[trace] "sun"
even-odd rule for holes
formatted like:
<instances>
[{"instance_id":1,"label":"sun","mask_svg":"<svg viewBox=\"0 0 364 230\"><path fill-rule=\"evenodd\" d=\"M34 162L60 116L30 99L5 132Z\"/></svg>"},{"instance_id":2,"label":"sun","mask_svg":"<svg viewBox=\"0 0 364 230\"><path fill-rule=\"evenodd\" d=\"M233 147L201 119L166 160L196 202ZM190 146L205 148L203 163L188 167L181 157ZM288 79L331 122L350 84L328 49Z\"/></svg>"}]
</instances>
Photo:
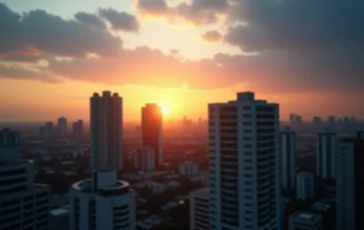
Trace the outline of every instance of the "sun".
<instances>
[{"instance_id":1,"label":"sun","mask_svg":"<svg viewBox=\"0 0 364 230\"><path fill-rule=\"evenodd\" d=\"M169 111L167 107L168 106L162 105L161 108L162 114L167 114Z\"/></svg>"}]
</instances>

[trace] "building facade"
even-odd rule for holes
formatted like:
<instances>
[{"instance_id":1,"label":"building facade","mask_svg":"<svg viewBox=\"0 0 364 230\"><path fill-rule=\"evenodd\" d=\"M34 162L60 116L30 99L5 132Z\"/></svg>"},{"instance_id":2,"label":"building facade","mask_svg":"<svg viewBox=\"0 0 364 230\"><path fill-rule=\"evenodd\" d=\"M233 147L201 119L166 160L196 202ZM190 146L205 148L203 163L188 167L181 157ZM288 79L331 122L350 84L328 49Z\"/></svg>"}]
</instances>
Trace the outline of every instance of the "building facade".
<instances>
[{"instance_id":1,"label":"building facade","mask_svg":"<svg viewBox=\"0 0 364 230\"><path fill-rule=\"evenodd\" d=\"M93 97L90 98L90 116L91 150L91 161L93 170L100 168L108 167L122 170L123 159L122 158L122 98L116 93L113 94L109 91L104 91L101 95L94 93Z\"/></svg>"},{"instance_id":2,"label":"building facade","mask_svg":"<svg viewBox=\"0 0 364 230\"><path fill-rule=\"evenodd\" d=\"M83 136L83 120L80 119L73 123L73 136L78 139L81 139Z\"/></svg>"},{"instance_id":3,"label":"building facade","mask_svg":"<svg viewBox=\"0 0 364 230\"><path fill-rule=\"evenodd\" d=\"M142 125L142 146L147 146L153 148L155 153L155 165L158 169L159 164L163 164L163 155L162 132L162 127L163 123L162 114L162 109L156 104L146 104L142 109L141 113L142 113L141 121Z\"/></svg>"},{"instance_id":4,"label":"building facade","mask_svg":"<svg viewBox=\"0 0 364 230\"><path fill-rule=\"evenodd\" d=\"M337 164L336 198L337 204L336 203L337 216L336 218L337 222L337 229L353 230L364 229L364 222L361 216L364 211L364 197L363 199L364 189L362 184L364 180L364 171L363 167L364 163L364 132L358 134L356 138L347 138L340 140L340 145L338 153Z\"/></svg>"},{"instance_id":5,"label":"building facade","mask_svg":"<svg viewBox=\"0 0 364 230\"><path fill-rule=\"evenodd\" d=\"M216 103L208 105L209 117L209 140L210 200L210 230L216 230L251 230L281 230L280 203L279 135L279 105L262 100L256 100L252 92L237 93L237 100L224 103Z\"/></svg>"},{"instance_id":6,"label":"building facade","mask_svg":"<svg viewBox=\"0 0 364 230\"><path fill-rule=\"evenodd\" d=\"M280 136L281 146L280 144L281 150L281 158L280 162L281 168L281 185L283 189L294 190L296 189L296 134L287 127L285 130L281 132Z\"/></svg>"},{"instance_id":7,"label":"building facade","mask_svg":"<svg viewBox=\"0 0 364 230\"><path fill-rule=\"evenodd\" d=\"M91 230L135 230L135 193L129 189L129 183L123 181L117 180L117 175L115 170L104 169L102 170L94 171L93 179L89 179L77 182L70 189L69 197L70 209L70 223L69 230L82 230L86 229Z\"/></svg>"},{"instance_id":8,"label":"building facade","mask_svg":"<svg viewBox=\"0 0 364 230\"><path fill-rule=\"evenodd\" d=\"M155 155L154 148L148 147L141 147L140 149L139 147L135 153L134 160L134 167L145 172L147 172L155 170Z\"/></svg>"},{"instance_id":9,"label":"building facade","mask_svg":"<svg viewBox=\"0 0 364 230\"><path fill-rule=\"evenodd\" d=\"M64 117L60 117L58 120L58 126L59 136L61 137L65 137L67 134L67 119Z\"/></svg>"},{"instance_id":10,"label":"building facade","mask_svg":"<svg viewBox=\"0 0 364 230\"><path fill-rule=\"evenodd\" d=\"M297 175L297 188L296 190L297 194L297 198L302 200L304 201L311 200L314 198L315 194L315 179L314 175L308 172L299 172Z\"/></svg>"},{"instance_id":11,"label":"building facade","mask_svg":"<svg viewBox=\"0 0 364 230\"><path fill-rule=\"evenodd\" d=\"M318 214L305 212L299 211L296 212L290 215L289 220L289 230L321 230L323 229L322 216Z\"/></svg>"},{"instance_id":12,"label":"building facade","mask_svg":"<svg viewBox=\"0 0 364 230\"><path fill-rule=\"evenodd\" d=\"M335 180L336 178L336 154L338 147L338 139L336 133L330 131L330 129L326 128L325 131L318 134L318 139L316 155L316 176L317 176L323 179L330 180L328 179Z\"/></svg>"},{"instance_id":13,"label":"building facade","mask_svg":"<svg viewBox=\"0 0 364 230\"><path fill-rule=\"evenodd\" d=\"M190 230L205 230L209 229L209 190L208 188L204 188L202 189L201 189L190 192L190 224Z\"/></svg>"},{"instance_id":14,"label":"building facade","mask_svg":"<svg viewBox=\"0 0 364 230\"><path fill-rule=\"evenodd\" d=\"M35 184L35 167L33 161L20 161L21 151L20 133L8 129L0 130L0 230L12 230L16 229L29 230L37 229L42 230L49 230L50 193L50 189L48 186Z\"/></svg>"}]
</instances>

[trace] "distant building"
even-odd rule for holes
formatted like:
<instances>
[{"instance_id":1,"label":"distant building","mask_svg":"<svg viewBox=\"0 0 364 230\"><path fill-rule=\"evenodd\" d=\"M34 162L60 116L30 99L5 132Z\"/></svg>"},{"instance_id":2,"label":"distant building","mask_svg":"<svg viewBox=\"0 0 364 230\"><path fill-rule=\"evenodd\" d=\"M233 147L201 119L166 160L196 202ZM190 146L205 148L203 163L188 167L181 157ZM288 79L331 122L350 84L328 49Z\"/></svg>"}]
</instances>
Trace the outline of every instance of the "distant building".
<instances>
[{"instance_id":1,"label":"distant building","mask_svg":"<svg viewBox=\"0 0 364 230\"><path fill-rule=\"evenodd\" d=\"M358 132L357 138L345 138L340 140L340 145L338 153L337 166L336 196L337 203L336 206L337 213L336 217L337 223L337 229L353 230L364 229L364 220L360 217L364 212L364 200L363 196L364 192L364 188L362 184L364 180L364 132Z\"/></svg>"},{"instance_id":2,"label":"distant building","mask_svg":"<svg viewBox=\"0 0 364 230\"><path fill-rule=\"evenodd\" d=\"M49 186L35 184L35 164L31 161L24 161L20 159L21 155L21 150L20 133L9 129L0 130L0 229L4 230L7 229L11 230L16 229L49 229L50 194L50 190Z\"/></svg>"},{"instance_id":3,"label":"distant building","mask_svg":"<svg viewBox=\"0 0 364 230\"><path fill-rule=\"evenodd\" d=\"M322 120L321 117L315 116L314 115L312 122L315 128L320 128L322 124Z\"/></svg>"},{"instance_id":4,"label":"distant building","mask_svg":"<svg viewBox=\"0 0 364 230\"><path fill-rule=\"evenodd\" d=\"M235 230L251 230L258 229L281 230L280 174L279 118L279 105L256 99L254 93L250 92L237 93L236 100L223 103L212 103L208 105L209 129L209 160L210 180L209 184L210 192L210 230L230 229Z\"/></svg>"},{"instance_id":5,"label":"distant building","mask_svg":"<svg viewBox=\"0 0 364 230\"><path fill-rule=\"evenodd\" d=\"M100 168L109 167L120 170L122 170L123 159L122 158L122 98L116 93L113 94L109 91L103 91L101 97L98 93L94 93L90 100L91 117L90 121L91 145L91 157L92 169L96 169Z\"/></svg>"},{"instance_id":6,"label":"distant building","mask_svg":"<svg viewBox=\"0 0 364 230\"><path fill-rule=\"evenodd\" d=\"M155 170L155 155L154 148L148 147L140 147L142 148L138 148L134 156L134 167L137 169L147 172Z\"/></svg>"},{"instance_id":7,"label":"distant building","mask_svg":"<svg viewBox=\"0 0 364 230\"><path fill-rule=\"evenodd\" d=\"M196 191L191 191L189 196L190 198L190 230L205 230L209 229L209 189L207 188L202 188L204 189L194 190Z\"/></svg>"},{"instance_id":8,"label":"distant building","mask_svg":"<svg viewBox=\"0 0 364 230\"><path fill-rule=\"evenodd\" d=\"M190 178L197 175L198 173L198 165L192 162L186 162L182 164L180 164L180 174L186 177Z\"/></svg>"},{"instance_id":9,"label":"distant building","mask_svg":"<svg viewBox=\"0 0 364 230\"><path fill-rule=\"evenodd\" d=\"M141 121L142 125L141 124L142 130L142 145L144 146L153 147L155 154L155 168L164 163L163 162L163 154L162 131L163 120L162 115L162 109L156 104L146 104L142 109Z\"/></svg>"},{"instance_id":10,"label":"distant building","mask_svg":"<svg viewBox=\"0 0 364 230\"><path fill-rule=\"evenodd\" d=\"M73 123L73 136L78 139L81 139L83 136L83 120L80 119Z\"/></svg>"},{"instance_id":11,"label":"distant building","mask_svg":"<svg viewBox=\"0 0 364 230\"><path fill-rule=\"evenodd\" d=\"M96 230L115 229L126 229L135 230L135 194L129 188L129 183L123 181L117 180L117 175L115 170L101 170L97 171L94 171L93 179L87 179L76 183L71 186L69 195L70 211L70 230L75 230L92 229Z\"/></svg>"},{"instance_id":12,"label":"distant building","mask_svg":"<svg viewBox=\"0 0 364 230\"><path fill-rule=\"evenodd\" d=\"M50 211L50 230L68 230L69 228L69 210L66 208L58 208Z\"/></svg>"},{"instance_id":13,"label":"distant building","mask_svg":"<svg viewBox=\"0 0 364 230\"><path fill-rule=\"evenodd\" d=\"M318 134L318 141L316 155L316 175L321 178L324 179L330 179L334 180L336 177L335 171L336 169L336 154L338 147L338 141L337 134L333 132L329 131L331 130L327 128L324 130L325 131Z\"/></svg>"},{"instance_id":14,"label":"distant building","mask_svg":"<svg viewBox=\"0 0 364 230\"><path fill-rule=\"evenodd\" d=\"M313 199L315 195L314 193L315 189L314 184L315 184L315 180L314 175L308 172L299 172L297 175L297 190L296 188L297 194L297 198L302 200L304 201L311 200Z\"/></svg>"},{"instance_id":15,"label":"distant building","mask_svg":"<svg viewBox=\"0 0 364 230\"><path fill-rule=\"evenodd\" d=\"M282 131L280 135L281 147L281 158L280 162L281 166L281 178L282 188L291 190L295 190L296 188L296 136L295 132L292 132L288 127L283 131Z\"/></svg>"},{"instance_id":16,"label":"distant building","mask_svg":"<svg viewBox=\"0 0 364 230\"><path fill-rule=\"evenodd\" d=\"M45 125L45 134L46 138L50 138L54 136L54 129L53 122L46 122Z\"/></svg>"},{"instance_id":17,"label":"distant building","mask_svg":"<svg viewBox=\"0 0 364 230\"><path fill-rule=\"evenodd\" d=\"M299 211L296 212L290 215L289 220L289 230L321 230L323 229L322 216L318 214L311 213Z\"/></svg>"},{"instance_id":18,"label":"distant building","mask_svg":"<svg viewBox=\"0 0 364 230\"><path fill-rule=\"evenodd\" d=\"M60 117L58 120L59 136L62 137L66 137L67 133L67 119L64 117Z\"/></svg>"},{"instance_id":19,"label":"distant building","mask_svg":"<svg viewBox=\"0 0 364 230\"><path fill-rule=\"evenodd\" d=\"M335 116L329 116L328 121L329 126L332 130L334 128L336 124L336 120Z\"/></svg>"},{"instance_id":20,"label":"distant building","mask_svg":"<svg viewBox=\"0 0 364 230\"><path fill-rule=\"evenodd\" d=\"M41 126L39 129L39 137L42 139L47 139L47 131L45 126Z\"/></svg>"}]
</instances>

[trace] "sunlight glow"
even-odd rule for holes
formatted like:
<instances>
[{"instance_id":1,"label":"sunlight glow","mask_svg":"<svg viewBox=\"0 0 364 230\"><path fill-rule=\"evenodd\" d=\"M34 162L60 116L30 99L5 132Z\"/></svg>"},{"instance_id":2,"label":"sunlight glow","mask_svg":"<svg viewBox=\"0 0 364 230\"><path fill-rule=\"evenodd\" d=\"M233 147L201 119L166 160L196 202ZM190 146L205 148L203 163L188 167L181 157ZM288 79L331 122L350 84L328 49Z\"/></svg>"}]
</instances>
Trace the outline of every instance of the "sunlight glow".
<instances>
[{"instance_id":1,"label":"sunlight glow","mask_svg":"<svg viewBox=\"0 0 364 230\"><path fill-rule=\"evenodd\" d=\"M162 114L166 115L164 114L168 114L169 111L168 108L164 105L161 106Z\"/></svg>"}]
</instances>

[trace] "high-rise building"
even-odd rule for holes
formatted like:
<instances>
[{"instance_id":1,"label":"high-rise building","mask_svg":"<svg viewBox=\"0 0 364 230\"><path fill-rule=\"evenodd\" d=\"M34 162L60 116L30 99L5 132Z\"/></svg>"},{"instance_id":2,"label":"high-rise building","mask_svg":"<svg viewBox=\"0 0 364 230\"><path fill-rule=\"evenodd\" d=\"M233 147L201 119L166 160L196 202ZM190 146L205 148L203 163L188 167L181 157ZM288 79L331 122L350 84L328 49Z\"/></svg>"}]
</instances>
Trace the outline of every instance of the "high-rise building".
<instances>
[{"instance_id":1,"label":"high-rise building","mask_svg":"<svg viewBox=\"0 0 364 230\"><path fill-rule=\"evenodd\" d=\"M329 128L333 129L335 126L336 120L335 116L329 116L328 120Z\"/></svg>"},{"instance_id":2,"label":"high-rise building","mask_svg":"<svg viewBox=\"0 0 364 230\"><path fill-rule=\"evenodd\" d=\"M65 117L61 117L58 119L58 123L59 135L61 137L65 137L67 134L67 119Z\"/></svg>"},{"instance_id":3,"label":"high-rise building","mask_svg":"<svg viewBox=\"0 0 364 230\"><path fill-rule=\"evenodd\" d=\"M126 229L135 230L135 193L130 190L129 183L123 181L117 180L117 175L115 170L104 169L102 170L94 171L93 178L80 181L72 185L69 195L70 213L70 230L81 230L85 229L92 230L121 229Z\"/></svg>"},{"instance_id":4,"label":"high-rise building","mask_svg":"<svg viewBox=\"0 0 364 230\"><path fill-rule=\"evenodd\" d=\"M79 139L83 137L83 121L80 119L73 123L73 136Z\"/></svg>"},{"instance_id":5,"label":"high-rise building","mask_svg":"<svg viewBox=\"0 0 364 230\"><path fill-rule=\"evenodd\" d=\"M336 164L335 166L336 160L336 154L338 146L338 143L337 134L333 132L332 133L328 127L324 130L325 131L318 134L318 139L316 155L316 176L317 176L323 179L329 179L333 180L336 178L335 176Z\"/></svg>"},{"instance_id":6,"label":"high-rise building","mask_svg":"<svg viewBox=\"0 0 364 230\"><path fill-rule=\"evenodd\" d=\"M315 180L314 175L308 172L299 172L297 175L297 189L296 187L297 193L297 198L302 200L304 201L311 200L313 199L315 195L314 190L315 192L315 186L314 188L315 182Z\"/></svg>"},{"instance_id":7,"label":"high-rise building","mask_svg":"<svg viewBox=\"0 0 364 230\"><path fill-rule=\"evenodd\" d=\"M46 139L47 138L47 134L46 127L45 126L41 126L39 129L39 137L42 139Z\"/></svg>"},{"instance_id":8,"label":"high-rise building","mask_svg":"<svg viewBox=\"0 0 364 230\"><path fill-rule=\"evenodd\" d=\"M146 104L142 109L142 115L141 119L142 127L142 146L148 146L153 148L155 152L155 162L156 167L163 163L162 132L162 109L156 104Z\"/></svg>"},{"instance_id":9,"label":"high-rise building","mask_svg":"<svg viewBox=\"0 0 364 230\"><path fill-rule=\"evenodd\" d=\"M49 229L50 193L50 189L48 186L35 184L35 164L31 161L25 161L20 159L21 155L21 148L20 133L9 129L0 130L0 229L4 230L23 229L36 229L42 230Z\"/></svg>"},{"instance_id":10,"label":"high-rise building","mask_svg":"<svg viewBox=\"0 0 364 230\"><path fill-rule=\"evenodd\" d=\"M91 159L92 169L108 167L115 169L122 170L123 159L122 158L122 98L116 93L113 94L109 91L104 91L101 97L98 93L94 93L90 100L90 115L91 149Z\"/></svg>"},{"instance_id":11,"label":"high-rise building","mask_svg":"<svg viewBox=\"0 0 364 230\"><path fill-rule=\"evenodd\" d=\"M337 164L336 199L336 207L337 213L336 217L337 223L337 229L353 230L364 229L364 222L362 215L364 212L364 196L363 198L364 190L363 184L364 178L364 167L363 169L364 161L364 132L358 134L356 138L349 138L341 139L338 153Z\"/></svg>"},{"instance_id":12,"label":"high-rise building","mask_svg":"<svg viewBox=\"0 0 364 230\"><path fill-rule=\"evenodd\" d=\"M289 220L289 230L322 230L323 224L322 216L318 214L305 212L299 211L296 212L290 215Z\"/></svg>"},{"instance_id":13,"label":"high-rise building","mask_svg":"<svg viewBox=\"0 0 364 230\"><path fill-rule=\"evenodd\" d=\"M315 129L320 128L322 124L322 120L321 117L315 116L314 115L312 122L313 125Z\"/></svg>"},{"instance_id":14,"label":"high-rise building","mask_svg":"<svg viewBox=\"0 0 364 230\"><path fill-rule=\"evenodd\" d=\"M296 188L296 136L295 132L292 132L288 126L284 131L282 131L280 135L281 145L281 158L280 162L281 166L281 182L282 188L291 190L295 190Z\"/></svg>"},{"instance_id":15,"label":"high-rise building","mask_svg":"<svg viewBox=\"0 0 364 230\"><path fill-rule=\"evenodd\" d=\"M209 189L207 188L202 188L204 189L195 190L190 192L190 201L189 199L190 205L190 230L205 230L209 229Z\"/></svg>"},{"instance_id":16,"label":"high-rise building","mask_svg":"<svg viewBox=\"0 0 364 230\"><path fill-rule=\"evenodd\" d=\"M280 202L279 135L279 105L262 100L256 100L253 92L237 93L237 100L224 103L209 104L209 135L210 199L210 229L245 230L255 229L281 230Z\"/></svg>"},{"instance_id":17,"label":"high-rise building","mask_svg":"<svg viewBox=\"0 0 364 230\"><path fill-rule=\"evenodd\" d=\"M54 136L54 129L53 122L49 122L51 121L45 123L45 129L46 137L49 138L50 138Z\"/></svg>"},{"instance_id":18,"label":"high-rise building","mask_svg":"<svg viewBox=\"0 0 364 230\"><path fill-rule=\"evenodd\" d=\"M140 147L142 148L138 148L135 154L134 159L134 166L135 168L146 172L155 170L155 153L153 148L149 147Z\"/></svg>"},{"instance_id":19,"label":"high-rise building","mask_svg":"<svg viewBox=\"0 0 364 230\"><path fill-rule=\"evenodd\" d=\"M180 174L186 177L190 178L197 175L198 173L198 165L192 162L185 162L182 164L180 164Z\"/></svg>"}]
</instances>

